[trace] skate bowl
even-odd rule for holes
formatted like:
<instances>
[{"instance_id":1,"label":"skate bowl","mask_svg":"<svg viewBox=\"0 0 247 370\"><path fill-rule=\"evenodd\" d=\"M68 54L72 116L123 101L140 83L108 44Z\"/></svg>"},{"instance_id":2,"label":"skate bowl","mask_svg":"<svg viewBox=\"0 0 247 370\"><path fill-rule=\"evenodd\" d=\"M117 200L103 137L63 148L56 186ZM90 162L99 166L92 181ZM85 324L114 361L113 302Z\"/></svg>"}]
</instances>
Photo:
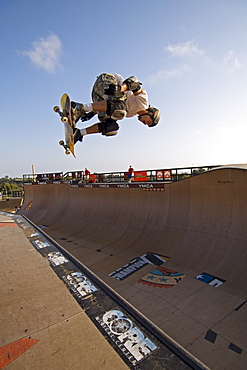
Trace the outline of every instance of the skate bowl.
<instances>
[{"instance_id":1,"label":"skate bowl","mask_svg":"<svg viewBox=\"0 0 247 370\"><path fill-rule=\"evenodd\" d=\"M210 368L221 369L246 368L247 362L246 316L247 312L247 285L245 280L247 269L247 165L231 165L220 167L180 181L164 184L164 188L157 190L150 187L94 187L72 187L68 184L45 184L25 186L25 196L23 204L19 212L45 231L51 237L98 276L163 331Z\"/></svg>"}]
</instances>

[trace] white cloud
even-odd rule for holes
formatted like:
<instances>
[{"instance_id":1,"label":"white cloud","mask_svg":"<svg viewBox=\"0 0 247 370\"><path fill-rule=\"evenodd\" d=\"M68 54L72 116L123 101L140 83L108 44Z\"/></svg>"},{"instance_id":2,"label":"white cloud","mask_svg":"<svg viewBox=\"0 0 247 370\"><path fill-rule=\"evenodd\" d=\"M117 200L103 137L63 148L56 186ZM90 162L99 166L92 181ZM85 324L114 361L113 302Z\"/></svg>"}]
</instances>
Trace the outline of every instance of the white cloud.
<instances>
[{"instance_id":1,"label":"white cloud","mask_svg":"<svg viewBox=\"0 0 247 370\"><path fill-rule=\"evenodd\" d=\"M178 78L189 71L191 71L193 67L197 64L202 62L208 64L210 61L205 55L204 51L198 47L196 42L193 40L182 43L170 44L165 47L165 51L169 53L169 56L174 57L180 58L187 61L185 63L174 67L170 69L166 68L159 70L154 74L149 77L148 79L150 83L158 83L162 81L166 81L172 79ZM167 61L167 56L165 61Z\"/></svg>"},{"instance_id":2,"label":"white cloud","mask_svg":"<svg viewBox=\"0 0 247 370\"><path fill-rule=\"evenodd\" d=\"M229 50L223 59L223 67L229 71L230 72L232 72L241 67L241 64L239 60L236 55L236 54L234 50Z\"/></svg>"},{"instance_id":3,"label":"white cloud","mask_svg":"<svg viewBox=\"0 0 247 370\"><path fill-rule=\"evenodd\" d=\"M158 83L163 81L167 81L171 79L174 79L179 77L190 70L191 69L190 66L186 65L182 65L175 68L159 70L154 74L147 78L150 83Z\"/></svg>"},{"instance_id":4,"label":"white cloud","mask_svg":"<svg viewBox=\"0 0 247 370\"><path fill-rule=\"evenodd\" d=\"M23 52L22 54L26 56L30 59L31 63L40 68L41 68L50 73L55 73L56 70L61 67L59 63L62 50L62 44L58 36L54 34L50 34L46 39L41 37L37 40L32 43L32 49Z\"/></svg>"},{"instance_id":5,"label":"white cloud","mask_svg":"<svg viewBox=\"0 0 247 370\"><path fill-rule=\"evenodd\" d=\"M179 57L186 58L191 57L204 55L204 54L203 50L199 49L195 41L191 40L193 41L188 41L184 43L171 44L166 47L165 50L169 52L171 56L175 57Z\"/></svg>"}]
</instances>

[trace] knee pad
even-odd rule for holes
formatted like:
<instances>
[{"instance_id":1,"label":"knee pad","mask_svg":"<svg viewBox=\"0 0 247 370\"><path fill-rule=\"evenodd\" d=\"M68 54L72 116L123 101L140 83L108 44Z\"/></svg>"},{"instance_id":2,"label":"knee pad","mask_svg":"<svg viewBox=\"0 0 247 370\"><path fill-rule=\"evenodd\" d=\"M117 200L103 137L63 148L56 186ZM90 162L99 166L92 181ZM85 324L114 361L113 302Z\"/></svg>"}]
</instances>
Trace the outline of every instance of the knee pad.
<instances>
[{"instance_id":1,"label":"knee pad","mask_svg":"<svg viewBox=\"0 0 247 370\"><path fill-rule=\"evenodd\" d=\"M108 132L104 135L107 136L114 136L118 134L118 131L110 131L112 132Z\"/></svg>"},{"instance_id":2,"label":"knee pad","mask_svg":"<svg viewBox=\"0 0 247 370\"><path fill-rule=\"evenodd\" d=\"M117 132L119 128L119 126L116 121L111 118L109 118L105 120L98 123L98 127L99 131L102 135L109 136L116 135Z\"/></svg>"},{"instance_id":3,"label":"knee pad","mask_svg":"<svg viewBox=\"0 0 247 370\"><path fill-rule=\"evenodd\" d=\"M114 110L111 116L112 119L115 120L121 120L125 118L127 113L126 111L122 110Z\"/></svg>"},{"instance_id":4,"label":"knee pad","mask_svg":"<svg viewBox=\"0 0 247 370\"><path fill-rule=\"evenodd\" d=\"M113 100L107 100L107 109L106 111L107 115L111 117L116 111L118 112L120 112L116 115L122 117L122 118L112 118L115 120L119 119L123 119L125 117L123 117L123 113L120 113L121 112L126 111L126 104L125 100L115 99Z\"/></svg>"}]
</instances>

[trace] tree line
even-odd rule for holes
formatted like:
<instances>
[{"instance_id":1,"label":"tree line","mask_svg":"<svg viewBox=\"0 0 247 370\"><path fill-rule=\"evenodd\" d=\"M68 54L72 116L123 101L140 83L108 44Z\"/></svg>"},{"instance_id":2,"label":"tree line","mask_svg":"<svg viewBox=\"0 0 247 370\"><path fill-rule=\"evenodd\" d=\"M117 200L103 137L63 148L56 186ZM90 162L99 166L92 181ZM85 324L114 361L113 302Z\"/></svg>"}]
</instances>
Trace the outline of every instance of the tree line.
<instances>
[{"instance_id":1,"label":"tree line","mask_svg":"<svg viewBox=\"0 0 247 370\"><path fill-rule=\"evenodd\" d=\"M0 192L3 194L8 194L12 192L19 192L23 191L23 182L22 178L12 178L8 176L4 176L6 177L0 178Z\"/></svg>"}]
</instances>

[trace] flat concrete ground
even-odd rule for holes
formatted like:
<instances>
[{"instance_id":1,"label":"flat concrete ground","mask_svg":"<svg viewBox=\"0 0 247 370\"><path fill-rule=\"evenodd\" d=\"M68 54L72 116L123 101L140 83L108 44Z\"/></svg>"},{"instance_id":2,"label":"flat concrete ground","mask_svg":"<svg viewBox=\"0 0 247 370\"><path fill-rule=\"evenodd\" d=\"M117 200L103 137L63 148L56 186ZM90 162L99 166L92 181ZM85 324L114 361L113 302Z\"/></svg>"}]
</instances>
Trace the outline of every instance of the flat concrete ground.
<instances>
[{"instance_id":1,"label":"flat concrete ground","mask_svg":"<svg viewBox=\"0 0 247 370\"><path fill-rule=\"evenodd\" d=\"M34 249L22 231L11 218L0 214L0 256L1 264L0 279L1 289L0 312L0 369L22 370L27 369L45 370L67 369L80 370L103 369L107 370L116 369L120 370L129 368L110 345L87 316L66 287L50 267L48 262Z\"/></svg>"}]
</instances>

